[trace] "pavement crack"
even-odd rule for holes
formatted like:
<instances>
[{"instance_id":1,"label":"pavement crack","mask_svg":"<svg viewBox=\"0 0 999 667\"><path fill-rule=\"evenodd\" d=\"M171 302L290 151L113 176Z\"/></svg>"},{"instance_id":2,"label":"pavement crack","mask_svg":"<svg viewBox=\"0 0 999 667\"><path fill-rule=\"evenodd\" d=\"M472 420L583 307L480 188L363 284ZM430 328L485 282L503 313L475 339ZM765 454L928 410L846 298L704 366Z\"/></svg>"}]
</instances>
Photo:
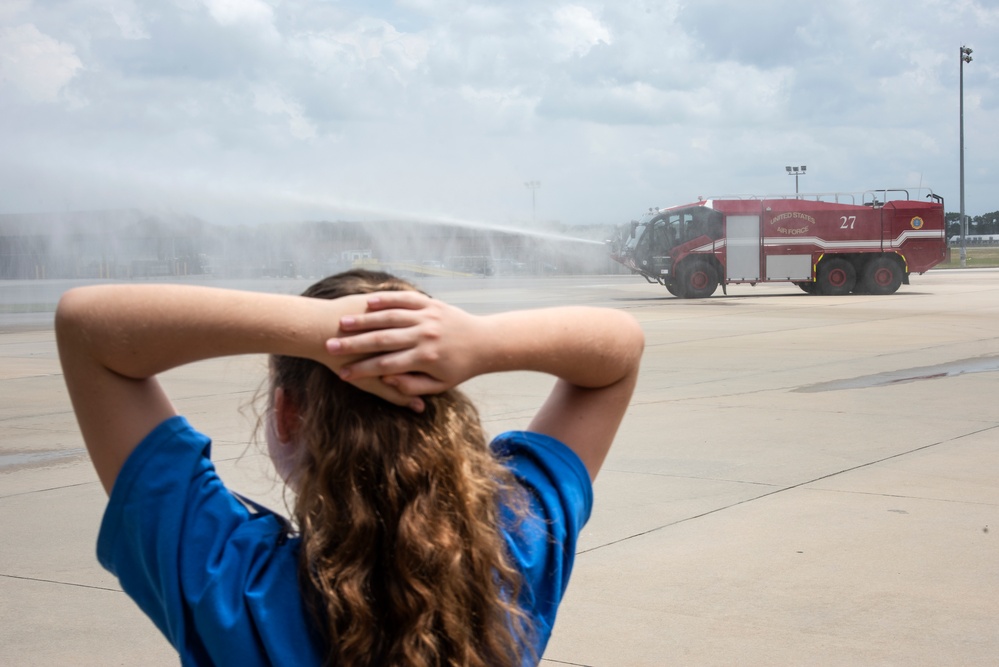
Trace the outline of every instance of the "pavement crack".
<instances>
[{"instance_id":1,"label":"pavement crack","mask_svg":"<svg viewBox=\"0 0 999 667\"><path fill-rule=\"evenodd\" d=\"M937 502L994 507L999 506L999 503L940 498L899 494L879 493L875 492L824 488L816 487L817 488L807 490L814 491L819 491L825 493L832 493L873 496L879 497Z\"/></svg>"},{"instance_id":2,"label":"pavement crack","mask_svg":"<svg viewBox=\"0 0 999 667\"><path fill-rule=\"evenodd\" d=\"M33 489L25 491L12 493L4 495L0 495L0 500L33 494L37 494L77 487L84 486L94 485L99 483L95 476L93 480L85 482L76 483L38 489Z\"/></svg>"},{"instance_id":3,"label":"pavement crack","mask_svg":"<svg viewBox=\"0 0 999 667\"><path fill-rule=\"evenodd\" d=\"M846 468L811 479L786 486L749 498L744 499L694 515L675 520L659 526L576 552L577 556L596 551L654 533L671 527L715 514L768 497L803 487L817 482L893 460L982 433L998 429L999 426L995 425L965 433L955 437L921 446L882 458Z\"/></svg>"},{"instance_id":4,"label":"pavement crack","mask_svg":"<svg viewBox=\"0 0 999 667\"><path fill-rule=\"evenodd\" d=\"M0 577L17 580L37 582L76 587L95 590L99 590L118 593L123 593L122 589L69 582L52 580L50 579L4 574L0 574Z\"/></svg>"}]
</instances>

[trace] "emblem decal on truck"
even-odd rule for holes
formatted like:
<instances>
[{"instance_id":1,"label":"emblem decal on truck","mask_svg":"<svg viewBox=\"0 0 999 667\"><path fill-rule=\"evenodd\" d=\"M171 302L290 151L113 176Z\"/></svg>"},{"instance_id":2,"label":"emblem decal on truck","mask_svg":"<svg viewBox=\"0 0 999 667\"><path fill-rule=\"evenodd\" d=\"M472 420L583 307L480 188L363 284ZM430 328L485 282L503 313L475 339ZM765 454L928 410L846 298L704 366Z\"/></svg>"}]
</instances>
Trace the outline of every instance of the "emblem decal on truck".
<instances>
[{"instance_id":1,"label":"emblem decal on truck","mask_svg":"<svg viewBox=\"0 0 999 667\"><path fill-rule=\"evenodd\" d=\"M910 223L913 229L917 230L921 229L924 225L924 221L922 217L916 216L911 219Z\"/></svg>"},{"instance_id":2,"label":"emblem decal on truck","mask_svg":"<svg viewBox=\"0 0 999 667\"><path fill-rule=\"evenodd\" d=\"M809 224L814 224L815 220L812 216L799 212L786 212L773 217L770 221L771 226L775 227L777 233L790 236L796 236L804 234L809 231Z\"/></svg>"}]
</instances>

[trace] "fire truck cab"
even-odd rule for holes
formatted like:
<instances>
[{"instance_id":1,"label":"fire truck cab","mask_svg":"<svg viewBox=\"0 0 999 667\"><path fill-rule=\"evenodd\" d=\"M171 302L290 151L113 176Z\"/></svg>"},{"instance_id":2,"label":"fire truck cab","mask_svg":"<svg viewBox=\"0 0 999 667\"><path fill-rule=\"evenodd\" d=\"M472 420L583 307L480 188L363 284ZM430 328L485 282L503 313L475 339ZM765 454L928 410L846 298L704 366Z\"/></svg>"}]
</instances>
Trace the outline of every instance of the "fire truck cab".
<instances>
[{"instance_id":1,"label":"fire truck cab","mask_svg":"<svg viewBox=\"0 0 999 667\"><path fill-rule=\"evenodd\" d=\"M926 201L910 198L908 190L878 190L855 194L842 193L761 198L709 198L683 206L650 209L642 218L619 230L610 257L650 281L664 285L671 294L683 298L705 298L731 283L792 282L809 294L842 295L852 292L891 294L908 281L910 273L923 273L947 257L943 198L930 193Z\"/></svg>"}]
</instances>

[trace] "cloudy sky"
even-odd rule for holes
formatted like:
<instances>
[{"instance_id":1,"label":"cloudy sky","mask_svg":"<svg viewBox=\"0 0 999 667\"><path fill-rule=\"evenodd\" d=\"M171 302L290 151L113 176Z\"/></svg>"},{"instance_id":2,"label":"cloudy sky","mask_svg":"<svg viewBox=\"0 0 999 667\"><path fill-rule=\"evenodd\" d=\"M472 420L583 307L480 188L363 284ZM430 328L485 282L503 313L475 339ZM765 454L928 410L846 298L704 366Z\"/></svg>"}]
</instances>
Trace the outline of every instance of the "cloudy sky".
<instances>
[{"instance_id":1,"label":"cloudy sky","mask_svg":"<svg viewBox=\"0 0 999 667\"><path fill-rule=\"evenodd\" d=\"M416 216L530 225L535 194L538 220L576 224L623 223L651 205L672 205L723 193L769 194L794 192L785 165L808 165L800 189L812 192L929 185L958 210L958 53L962 43L974 48L974 61L965 67L966 198L969 215L999 210L999 0L665 0L472 2L459 0L0 0L0 213L162 206L221 222ZM524 182L541 182L533 194Z\"/></svg>"}]
</instances>

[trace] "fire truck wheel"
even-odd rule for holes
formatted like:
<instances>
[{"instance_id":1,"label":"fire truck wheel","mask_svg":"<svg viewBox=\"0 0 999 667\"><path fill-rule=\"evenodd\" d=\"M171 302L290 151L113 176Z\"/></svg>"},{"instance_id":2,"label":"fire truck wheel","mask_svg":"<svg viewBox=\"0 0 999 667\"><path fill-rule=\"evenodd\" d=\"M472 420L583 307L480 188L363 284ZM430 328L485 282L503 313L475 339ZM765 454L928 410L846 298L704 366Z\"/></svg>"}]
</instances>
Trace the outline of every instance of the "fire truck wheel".
<instances>
[{"instance_id":1,"label":"fire truck wheel","mask_svg":"<svg viewBox=\"0 0 999 667\"><path fill-rule=\"evenodd\" d=\"M818 279L818 292L824 295L836 296L849 294L853 289L856 283L856 271L853 265L845 259L833 257L825 260L819 268Z\"/></svg>"},{"instance_id":2,"label":"fire truck wheel","mask_svg":"<svg viewBox=\"0 0 999 667\"><path fill-rule=\"evenodd\" d=\"M817 290L817 283L810 281L803 281L794 283L804 292L808 294L815 294Z\"/></svg>"},{"instance_id":3,"label":"fire truck wheel","mask_svg":"<svg viewBox=\"0 0 999 667\"><path fill-rule=\"evenodd\" d=\"M878 257L869 261L864 269L863 282L864 286L869 293L883 295L891 294L897 291L902 282L902 270L900 265L895 261L887 257Z\"/></svg>"},{"instance_id":4,"label":"fire truck wheel","mask_svg":"<svg viewBox=\"0 0 999 667\"><path fill-rule=\"evenodd\" d=\"M668 292L674 296L680 298L683 296L680 290L680 285L672 283L666 283L665 286Z\"/></svg>"},{"instance_id":5,"label":"fire truck wheel","mask_svg":"<svg viewBox=\"0 0 999 667\"><path fill-rule=\"evenodd\" d=\"M681 284L682 293L685 298L706 298L712 296L718 285L718 278L717 273L713 266L703 261L696 261L683 269Z\"/></svg>"}]
</instances>

